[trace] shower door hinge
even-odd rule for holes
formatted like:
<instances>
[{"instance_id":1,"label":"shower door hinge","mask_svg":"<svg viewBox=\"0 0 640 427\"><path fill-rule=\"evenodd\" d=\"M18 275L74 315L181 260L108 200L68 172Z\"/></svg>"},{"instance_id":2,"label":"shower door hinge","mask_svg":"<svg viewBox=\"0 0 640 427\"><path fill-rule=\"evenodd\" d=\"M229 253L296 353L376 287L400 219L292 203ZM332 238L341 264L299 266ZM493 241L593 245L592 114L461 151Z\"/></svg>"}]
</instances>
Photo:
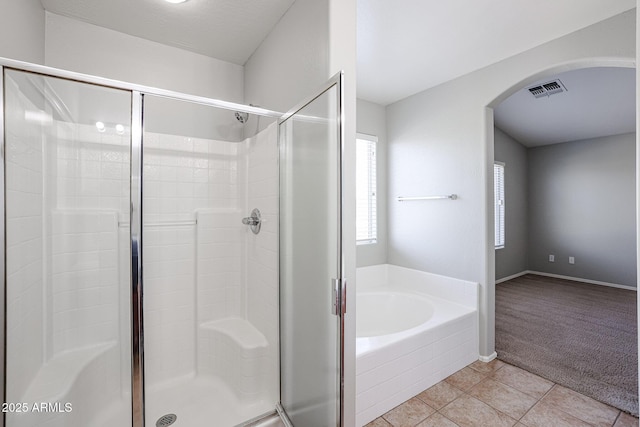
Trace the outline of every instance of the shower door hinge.
<instances>
[{"instance_id":1,"label":"shower door hinge","mask_svg":"<svg viewBox=\"0 0 640 427\"><path fill-rule=\"evenodd\" d=\"M342 279L332 279L332 308L331 310L334 315L340 316L346 313L346 285L345 287L346 281Z\"/></svg>"}]
</instances>

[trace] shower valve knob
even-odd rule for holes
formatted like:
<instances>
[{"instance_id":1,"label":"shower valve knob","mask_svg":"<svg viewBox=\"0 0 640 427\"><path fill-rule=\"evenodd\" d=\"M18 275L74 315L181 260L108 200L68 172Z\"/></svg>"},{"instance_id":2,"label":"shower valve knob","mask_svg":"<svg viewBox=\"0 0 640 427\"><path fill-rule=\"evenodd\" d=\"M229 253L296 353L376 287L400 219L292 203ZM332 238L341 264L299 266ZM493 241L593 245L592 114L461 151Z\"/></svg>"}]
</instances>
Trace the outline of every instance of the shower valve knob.
<instances>
[{"instance_id":1,"label":"shower valve knob","mask_svg":"<svg viewBox=\"0 0 640 427\"><path fill-rule=\"evenodd\" d=\"M251 215L242 219L242 223L249 226L254 234L258 234L260 232L261 224L261 216L260 212L257 208L252 210Z\"/></svg>"},{"instance_id":2,"label":"shower valve knob","mask_svg":"<svg viewBox=\"0 0 640 427\"><path fill-rule=\"evenodd\" d=\"M242 219L242 222L243 224L252 226L256 225L260 223L260 221L258 218L250 217L246 217Z\"/></svg>"}]
</instances>

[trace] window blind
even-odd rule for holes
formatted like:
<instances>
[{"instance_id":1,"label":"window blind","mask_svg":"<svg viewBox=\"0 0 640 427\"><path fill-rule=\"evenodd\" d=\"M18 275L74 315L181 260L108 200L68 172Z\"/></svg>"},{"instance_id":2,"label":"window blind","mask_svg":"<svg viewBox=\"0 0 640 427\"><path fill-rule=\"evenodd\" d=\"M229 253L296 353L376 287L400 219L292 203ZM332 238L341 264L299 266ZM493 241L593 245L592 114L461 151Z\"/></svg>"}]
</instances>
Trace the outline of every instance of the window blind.
<instances>
[{"instance_id":1,"label":"window blind","mask_svg":"<svg viewBox=\"0 0 640 427\"><path fill-rule=\"evenodd\" d=\"M495 249L503 248L505 244L505 163L495 162L494 165L494 205L495 227Z\"/></svg>"},{"instance_id":2,"label":"window blind","mask_svg":"<svg viewBox=\"0 0 640 427\"><path fill-rule=\"evenodd\" d=\"M373 136L358 134L356 141L356 239L358 244L375 243L377 239L376 172L376 150L377 138Z\"/></svg>"}]
</instances>

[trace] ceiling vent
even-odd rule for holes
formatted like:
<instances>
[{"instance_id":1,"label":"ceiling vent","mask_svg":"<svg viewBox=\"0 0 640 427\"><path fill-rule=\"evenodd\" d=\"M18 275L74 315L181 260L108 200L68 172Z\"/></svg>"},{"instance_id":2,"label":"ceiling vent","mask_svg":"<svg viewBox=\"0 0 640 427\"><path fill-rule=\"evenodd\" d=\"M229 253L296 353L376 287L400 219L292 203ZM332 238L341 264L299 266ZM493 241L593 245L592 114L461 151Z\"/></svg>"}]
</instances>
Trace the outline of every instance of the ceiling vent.
<instances>
[{"instance_id":1,"label":"ceiling vent","mask_svg":"<svg viewBox=\"0 0 640 427\"><path fill-rule=\"evenodd\" d=\"M566 87L563 84L559 79L542 84L527 89L535 98L539 98L567 91Z\"/></svg>"}]
</instances>

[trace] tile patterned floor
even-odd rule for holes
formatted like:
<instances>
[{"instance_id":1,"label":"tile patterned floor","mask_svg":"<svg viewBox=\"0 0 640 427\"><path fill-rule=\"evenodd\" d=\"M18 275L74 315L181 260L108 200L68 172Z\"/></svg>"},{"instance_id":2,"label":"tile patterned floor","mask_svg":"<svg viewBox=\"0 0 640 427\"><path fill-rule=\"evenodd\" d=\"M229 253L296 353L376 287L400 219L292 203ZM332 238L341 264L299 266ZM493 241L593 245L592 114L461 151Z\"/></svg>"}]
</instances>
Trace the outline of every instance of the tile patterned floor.
<instances>
[{"instance_id":1,"label":"tile patterned floor","mask_svg":"<svg viewBox=\"0 0 640 427\"><path fill-rule=\"evenodd\" d=\"M497 360L487 363L475 362L374 420L364 427L555 427L639 427L638 419L616 409L516 367Z\"/></svg>"}]
</instances>

